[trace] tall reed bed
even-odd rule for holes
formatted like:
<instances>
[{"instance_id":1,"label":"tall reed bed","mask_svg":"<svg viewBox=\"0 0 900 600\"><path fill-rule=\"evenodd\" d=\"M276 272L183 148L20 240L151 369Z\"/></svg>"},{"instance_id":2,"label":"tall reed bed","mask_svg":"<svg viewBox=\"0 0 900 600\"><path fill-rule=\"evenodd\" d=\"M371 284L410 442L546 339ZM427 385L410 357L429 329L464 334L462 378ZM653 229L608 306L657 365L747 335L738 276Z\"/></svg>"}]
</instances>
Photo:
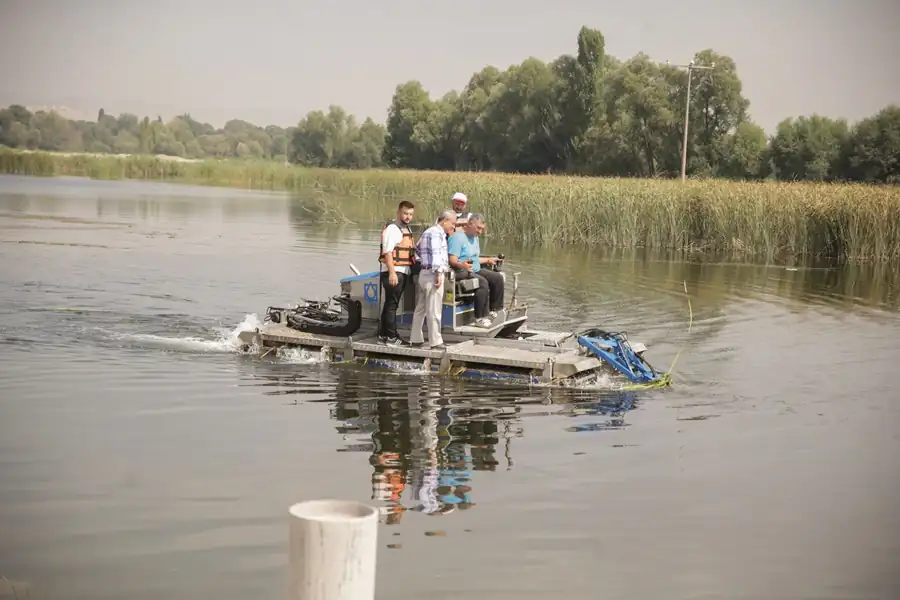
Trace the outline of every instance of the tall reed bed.
<instances>
[{"instance_id":1,"label":"tall reed bed","mask_svg":"<svg viewBox=\"0 0 900 600\"><path fill-rule=\"evenodd\" d=\"M2 149L0 153L0 172L42 176L73 175L104 179L147 179L255 189L321 193L327 202L345 204L343 212L380 220L390 218L399 199L409 199L417 204L417 216L426 223L447 206L454 191L463 191L469 196L471 209L485 214L491 234L534 244L557 246L573 243L626 248L637 247L743 253L770 258L780 256L814 256L853 260L900 260L900 188L853 184L753 182L620 179L488 173L387 170L340 170L303 168L264 161L210 160L199 162L181 162L154 158L28 153Z\"/></svg>"}]
</instances>

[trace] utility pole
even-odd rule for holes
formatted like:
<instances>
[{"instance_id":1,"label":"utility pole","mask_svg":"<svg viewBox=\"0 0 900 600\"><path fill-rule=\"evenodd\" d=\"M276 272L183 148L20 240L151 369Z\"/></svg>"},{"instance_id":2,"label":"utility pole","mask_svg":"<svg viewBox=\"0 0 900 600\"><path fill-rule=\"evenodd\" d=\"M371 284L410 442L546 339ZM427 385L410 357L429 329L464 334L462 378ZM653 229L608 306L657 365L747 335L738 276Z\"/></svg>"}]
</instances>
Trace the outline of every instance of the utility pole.
<instances>
[{"instance_id":1,"label":"utility pole","mask_svg":"<svg viewBox=\"0 0 900 600\"><path fill-rule=\"evenodd\" d=\"M678 68L686 68L688 71L688 78L685 105L684 128L682 151L681 180L686 181L686 170L687 148L689 121L691 91L692 73L694 69L707 70L712 70L715 66L715 62L708 66L694 64L696 63L692 59L688 65L672 65Z\"/></svg>"}]
</instances>

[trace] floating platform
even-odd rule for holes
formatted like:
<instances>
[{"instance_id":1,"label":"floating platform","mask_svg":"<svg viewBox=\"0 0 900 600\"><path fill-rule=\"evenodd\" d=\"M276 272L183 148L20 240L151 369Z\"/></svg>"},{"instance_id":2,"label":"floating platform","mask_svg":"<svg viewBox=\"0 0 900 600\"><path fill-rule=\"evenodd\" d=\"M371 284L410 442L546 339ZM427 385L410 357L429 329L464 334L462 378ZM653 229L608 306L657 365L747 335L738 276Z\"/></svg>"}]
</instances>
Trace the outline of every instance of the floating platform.
<instances>
[{"instance_id":1,"label":"floating platform","mask_svg":"<svg viewBox=\"0 0 900 600\"><path fill-rule=\"evenodd\" d=\"M516 303L519 273L514 274L513 290L505 290L510 304L498 313L490 327L474 325L474 296L479 279L456 280L451 273L446 280L442 317L443 349L430 349L426 346L389 345L379 341L377 334L380 300L379 271L351 276L341 280L341 294L326 302L308 302L289 308L268 307L264 326L239 334L245 350L266 354L276 348L298 348L324 353L327 360L338 363L354 362L381 368L415 368L439 374L504 380L532 384L569 384L594 381L604 374L617 371L634 383L659 383L665 375L654 370L643 357L646 348L643 344L631 343L624 334L606 332L595 328L582 332L531 331L527 327L527 305ZM415 304L415 278L408 285L397 314L397 328L401 338L407 340ZM424 333L427 345L427 325Z\"/></svg>"}]
</instances>

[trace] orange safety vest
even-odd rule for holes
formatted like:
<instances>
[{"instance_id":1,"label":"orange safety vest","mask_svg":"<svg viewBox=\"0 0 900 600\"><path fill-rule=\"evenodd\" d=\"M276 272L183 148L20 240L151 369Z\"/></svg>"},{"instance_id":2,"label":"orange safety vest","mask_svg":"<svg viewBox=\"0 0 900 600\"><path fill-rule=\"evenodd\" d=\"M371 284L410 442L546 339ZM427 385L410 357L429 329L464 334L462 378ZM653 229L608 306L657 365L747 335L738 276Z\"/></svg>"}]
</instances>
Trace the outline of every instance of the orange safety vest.
<instances>
[{"instance_id":1,"label":"orange safety vest","mask_svg":"<svg viewBox=\"0 0 900 600\"><path fill-rule=\"evenodd\" d=\"M393 266L400 267L412 266L415 261L415 246L414 237L409 227L401 224L395 220L385 224L382 230L382 236L386 228L394 223L400 229L403 236L401 240L394 248L392 252ZM385 263L383 243L380 243L379 260L380 263Z\"/></svg>"}]
</instances>

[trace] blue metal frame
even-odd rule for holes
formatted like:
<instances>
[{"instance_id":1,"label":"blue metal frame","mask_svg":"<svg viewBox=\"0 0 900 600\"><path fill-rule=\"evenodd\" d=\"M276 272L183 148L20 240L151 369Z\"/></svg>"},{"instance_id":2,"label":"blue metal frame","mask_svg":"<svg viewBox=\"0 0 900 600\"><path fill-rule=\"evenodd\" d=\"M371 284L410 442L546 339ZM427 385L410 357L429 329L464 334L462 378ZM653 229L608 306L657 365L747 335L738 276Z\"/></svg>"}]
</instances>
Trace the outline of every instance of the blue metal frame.
<instances>
[{"instance_id":1,"label":"blue metal frame","mask_svg":"<svg viewBox=\"0 0 900 600\"><path fill-rule=\"evenodd\" d=\"M585 335L577 335L577 341L599 358L615 368L633 382L638 383L651 383L656 382L662 378L663 374L657 372L644 360L636 354L626 340L617 334L608 334L603 337L589 337ZM612 351L605 350L599 344L611 347Z\"/></svg>"},{"instance_id":2,"label":"blue metal frame","mask_svg":"<svg viewBox=\"0 0 900 600\"><path fill-rule=\"evenodd\" d=\"M456 315L472 311L474 311L474 300L460 304L450 304L444 303L442 307L441 324L443 328L454 329ZM366 273L345 277L339 280L341 284L356 281L373 279L376 290L374 299L367 296L366 300L372 302L381 302L382 287L380 283L380 271L373 271ZM414 311L409 311L405 312L398 310L396 321L397 325L411 325ZM453 297L456 297L454 292Z\"/></svg>"},{"instance_id":3,"label":"blue metal frame","mask_svg":"<svg viewBox=\"0 0 900 600\"><path fill-rule=\"evenodd\" d=\"M510 373L465 367L461 372L457 372L456 375L468 378L486 379L496 381L526 384L537 384L540 380L539 376L522 373ZM399 366L408 365L414 368L424 365L416 361L404 361L401 357L393 358L385 358L373 356L366 356L365 363L370 366L392 370L396 370ZM433 374L439 372L440 366L439 361L433 360L428 371Z\"/></svg>"},{"instance_id":4,"label":"blue metal frame","mask_svg":"<svg viewBox=\"0 0 900 600\"><path fill-rule=\"evenodd\" d=\"M454 329L455 316L465 312L474 310L474 303L455 305L444 304L442 308L441 323L442 328ZM396 320L397 324L411 325L414 311L402 312L398 311Z\"/></svg>"},{"instance_id":5,"label":"blue metal frame","mask_svg":"<svg viewBox=\"0 0 900 600\"><path fill-rule=\"evenodd\" d=\"M344 278L340 279L340 283L350 282L353 281L373 278L377 280L380 275L380 271L373 271L368 273L362 273L358 275L349 276Z\"/></svg>"}]
</instances>

